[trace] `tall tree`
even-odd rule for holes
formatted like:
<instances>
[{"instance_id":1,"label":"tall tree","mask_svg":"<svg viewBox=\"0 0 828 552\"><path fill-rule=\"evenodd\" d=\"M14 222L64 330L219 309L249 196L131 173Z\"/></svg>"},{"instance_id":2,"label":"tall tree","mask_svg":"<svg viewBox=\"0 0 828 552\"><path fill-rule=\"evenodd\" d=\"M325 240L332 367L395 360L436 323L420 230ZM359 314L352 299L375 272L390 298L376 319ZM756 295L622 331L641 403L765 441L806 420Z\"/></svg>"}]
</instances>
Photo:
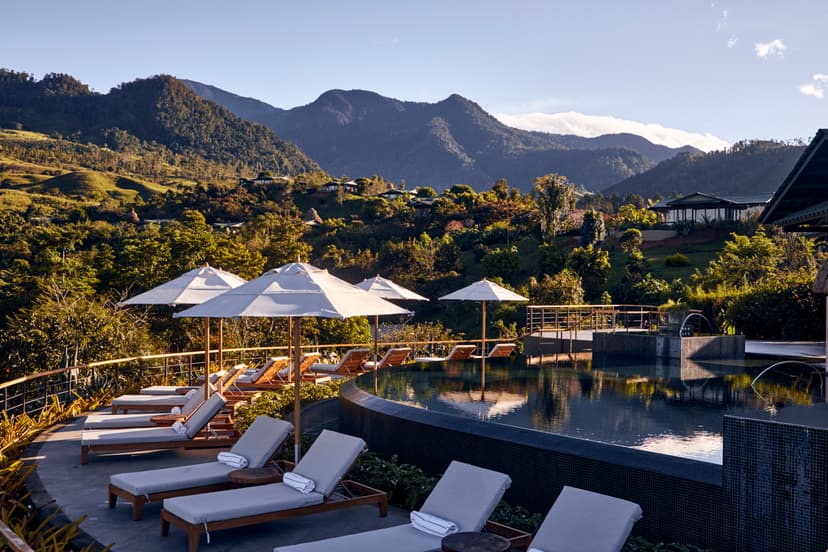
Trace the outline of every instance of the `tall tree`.
<instances>
[{"instance_id":1,"label":"tall tree","mask_svg":"<svg viewBox=\"0 0 828 552\"><path fill-rule=\"evenodd\" d=\"M570 184L565 176L552 173L534 179L532 195L537 203L539 210L539 220L543 239L547 242L568 228L570 221L570 215L575 205L575 197L574 186Z\"/></svg>"},{"instance_id":2,"label":"tall tree","mask_svg":"<svg viewBox=\"0 0 828 552\"><path fill-rule=\"evenodd\" d=\"M604 221L600 213L594 210L588 210L584 214L581 230L581 242L583 246L592 245L596 245L604 240L606 233Z\"/></svg>"}]
</instances>

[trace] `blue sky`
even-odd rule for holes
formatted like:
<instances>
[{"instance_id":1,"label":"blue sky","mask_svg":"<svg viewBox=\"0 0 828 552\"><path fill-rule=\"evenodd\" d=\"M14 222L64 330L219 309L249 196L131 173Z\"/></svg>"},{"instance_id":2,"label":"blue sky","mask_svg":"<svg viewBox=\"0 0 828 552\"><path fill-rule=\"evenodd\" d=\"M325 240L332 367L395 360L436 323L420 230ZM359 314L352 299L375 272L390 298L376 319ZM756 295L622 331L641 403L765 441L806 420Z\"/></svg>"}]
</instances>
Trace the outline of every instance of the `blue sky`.
<instances>
[{"instance_id":1,"label":"blue sky","mask_svg":"<svg viewBox=\"0 0 828 552\"><path fill-rule=\"evenodd\" d=\"M617 1L384 1L142 0L138 2L5 0L0 11L6 23L0 37L0 66L30 72L39 78L47 72L68 72L101 93L122 82L161 73L196 80L284 108L307 104L331 88L372 90L399 99L434 102L458 92L514 126L585 134L634 130L662 143L691 142L706 148L746 138L807 139L820 127L827 127L828 59L823 30L828 18L828 2L812 0L714 2L647 0Z\"/></svg>"}]
</instances>

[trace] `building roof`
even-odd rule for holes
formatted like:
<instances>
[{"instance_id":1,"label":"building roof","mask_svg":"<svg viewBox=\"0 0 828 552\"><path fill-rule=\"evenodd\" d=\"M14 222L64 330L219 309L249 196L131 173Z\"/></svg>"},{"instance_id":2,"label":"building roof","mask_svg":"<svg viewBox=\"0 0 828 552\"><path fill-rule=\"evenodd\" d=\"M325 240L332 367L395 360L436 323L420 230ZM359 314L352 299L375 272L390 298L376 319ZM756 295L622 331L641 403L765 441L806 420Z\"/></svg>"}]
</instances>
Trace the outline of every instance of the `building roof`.
<instances>
[{"instance_id":1,"label":"building roof","mask_svg":"<svg viewBox=\"0 0 828 552\"><path fill-rule=\"evenodd\" d=\"M682 208L706 208L729 207L748 207L766 205L770 200L772 195L770 192L762 194L746 195L737 195L717 196L712 194L701 192L696 192L686 196L664 200L649 207L650 209L655 211Z\"/></svg>"},{"instance_id":2,"label":"building roof","mask_svg":"<svg viewBox=\"0 0 828 552\"><path fill-rule=\"evenodd\" d=\"M774 224L782 226L787 231L828 231L828 157L828 129L820 129L800 157L760 216L759 222L766 224Z\"/></svg>"}]
</instances>

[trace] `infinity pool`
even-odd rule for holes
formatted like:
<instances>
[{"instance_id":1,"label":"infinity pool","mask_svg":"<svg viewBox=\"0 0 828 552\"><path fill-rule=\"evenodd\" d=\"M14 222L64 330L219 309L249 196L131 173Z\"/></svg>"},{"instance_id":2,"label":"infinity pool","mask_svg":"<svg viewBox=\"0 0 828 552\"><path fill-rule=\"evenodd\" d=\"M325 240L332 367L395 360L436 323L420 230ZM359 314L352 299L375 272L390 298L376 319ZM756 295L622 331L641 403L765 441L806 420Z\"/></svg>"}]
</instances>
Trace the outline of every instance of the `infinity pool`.
<instances>
[{"instance_id":1,"label":"infinity pool","mask_svg":"<svg viewBox=\"0 0 828 552\"><path fill-rule=\"evenodd\" d=\"M411 365L357 377L357 385L364 390L386 399L433 411L608 443L720 464L722 460L722 420L724 414L738 414L745 411L764 411L771 418L778 409L792 404L807 405L824 401L824 378L817 370L801 365L788 365L765 373L751 386L752 379L775 361L735 361L641 364L589 362L538 366L530 365L522 359L508 363L487 363L484 376L480 361Z\"/></svg>"}]
</instances>

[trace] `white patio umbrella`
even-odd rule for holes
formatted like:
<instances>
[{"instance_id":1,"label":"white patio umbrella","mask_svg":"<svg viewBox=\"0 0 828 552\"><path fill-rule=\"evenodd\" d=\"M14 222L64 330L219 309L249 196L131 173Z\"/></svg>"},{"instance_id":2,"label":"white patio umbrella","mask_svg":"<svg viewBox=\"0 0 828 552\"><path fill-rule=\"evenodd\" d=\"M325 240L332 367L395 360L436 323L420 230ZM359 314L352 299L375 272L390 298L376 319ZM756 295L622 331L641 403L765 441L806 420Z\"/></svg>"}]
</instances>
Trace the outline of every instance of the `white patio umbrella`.
<instances>
[{"instance_id":1,"label":"white patio umbrella","mask_svg":"<svg viewBox=\"0 0 828 552\"><path fill-rule=\"evenodd\" d=\"M296 321L294 332L293 355L295 402L294 412L295 440L295 458L298 463L300 456L300 392L301 378L298 361L301 355L301 339L300 326L302 317L318 317L343 319L356 316L406 314L410 312L371 294L320 269L308 264L296 262L268 271L261 276L199 305L175 314L174 317L285 317Z\"/></svg>"},{"instance_id":2,"label":"white patio umbrella","mask_svg":"<svg viewBox=\"0 0 828 552\"><path fill-rule=\"evenodd\" d=\"M379 275L374 276L376 277L366 279L361 282L356 284L356 286L378 297L389 300L428 301L428 298L421 295ZM378 360L378 324L379 316L375 314L374 321L374 357L375 367Z\"/></svg>"},{"instance_id":3,"label":"white patio umbrella","mask_svg":"<svg viewBox=\"0 0 828 552\"><path fill-rule=\"evenodd\" d=\"M119 303L118 306L141 305L167 305L171 306L200 304L228 290L242 285L246 280L232 273L211 267L205 263L205 266L191 270L176 278ZM210 321L207 317L204 322L205 358L205 381L209 381ZM222 319L220 325L219 364L222 360L223 338ZM208 397L210 392L208 386L205 386L205 396Z\"/></svg>"},{"instance_id":4,"label":"white patio umbrella","mask_svg":"<svg viewBox=\"0 0 828 552\"><path fill-rule=\"evenodd\" d=\"M472 416L477 419L487 420L493 417L498 417L512 412L520 408L527 403L527 396L506 391L471 391L448 391L440 393L438 400Z\"/></svg>"},{"instance_id":5,"label":"white patio umbrella","mask_svg":"<svg viewBox=\"0 0 828 552\"><path fill-rule=\"evenodd\" d=\"M487 302L494 301L498 302L507 301L528 301L528 299L522 296L492 282L484 278L477 282L453 292L439 298L439 300L482 301L482 322L481 345L481 354L484 358L483 362L485 368L486 342L486 306Z\"/></svg>"}]
</instances>

